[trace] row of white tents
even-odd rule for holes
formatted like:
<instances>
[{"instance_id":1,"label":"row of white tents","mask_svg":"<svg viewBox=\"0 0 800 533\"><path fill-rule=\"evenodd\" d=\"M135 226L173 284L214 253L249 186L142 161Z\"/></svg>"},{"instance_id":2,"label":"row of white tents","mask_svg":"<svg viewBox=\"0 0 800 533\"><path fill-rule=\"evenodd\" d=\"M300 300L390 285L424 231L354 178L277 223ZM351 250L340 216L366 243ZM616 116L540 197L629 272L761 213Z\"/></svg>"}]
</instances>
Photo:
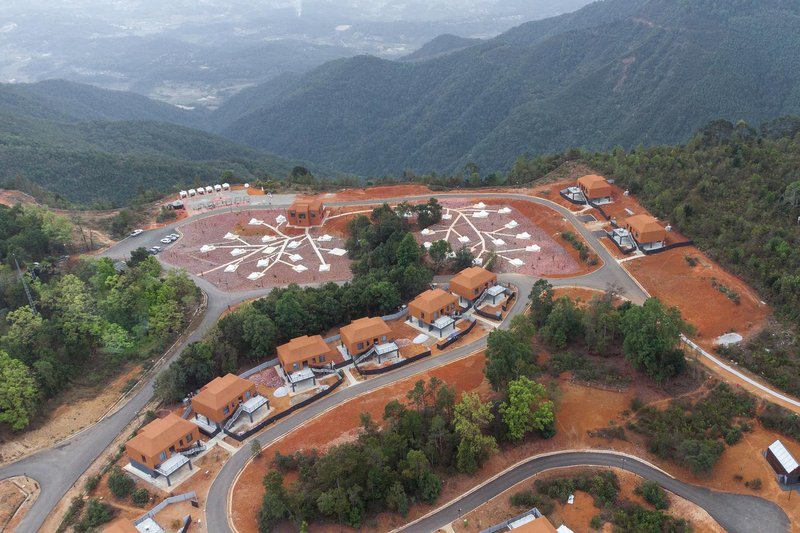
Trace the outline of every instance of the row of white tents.
<instances>
[{"instance_id":1,"label":"row of white tents","mask_svg":"<svg viewBox=\"0 0 800 533\"><path fill-rule=\"evenodd\" d=\"M193 197L199 195L212 194L216 192L226 191L230 190L230 183L225 183L223 184L217 184L213 186L199 187L196 189L192 189L184 190L180 191L180 198L184 198Z\"/></svg>"}]
</instances>

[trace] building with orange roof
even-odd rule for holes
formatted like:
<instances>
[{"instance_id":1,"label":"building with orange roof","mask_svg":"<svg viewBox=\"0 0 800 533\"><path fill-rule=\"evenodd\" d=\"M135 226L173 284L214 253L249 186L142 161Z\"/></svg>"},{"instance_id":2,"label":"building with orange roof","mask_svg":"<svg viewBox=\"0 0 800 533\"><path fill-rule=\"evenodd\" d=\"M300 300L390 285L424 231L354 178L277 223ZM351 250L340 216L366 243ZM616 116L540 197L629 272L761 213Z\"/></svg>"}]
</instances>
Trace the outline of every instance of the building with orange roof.
<instances>
[{"instance_id":1,"label":"building with orange roof","mask_svg":"<svg viewBox=\"0 0 800 533\"><path fill-rule=\"evenodd\" d=\"M629 217L625 219L624 226L636 242L639 248L646 251L661 248L666 240L666 230L653 216L642 214Z\"/></svg>"},{"instance_id":2,"label":"building with orange roof","mask_svg":"<svg viewBox=\"0 0 800 533\"><path fill-rule=\"evenodd\" d=\"M354 321L340 329L341 344L350 356L354 356L362 354L368 351L374 346L390 343L394 340L392 331L382 318L375 317L370 318L362 318Z\"/></svg>"},{"instance_id":3,"label":"building with orange roof","mask_svg":"<svg viewBox=\"0 0 800 533\"><path fill-rule=\"evenodd\" d=\"M303 227L318 226L322 224L324 219L324 206L321 198L317 197L304 197L298 196L287 210L287 217L289 225Z\"/></svg>"},{"instance_id":4,"label":"building with orange roof","mask_svg":"<svg viewBox=\"0 0 800 533\"><path fill-rule=\"evenodd\" d=\"M439 288L426 290L408 304L409 314L412 318L417 320L420 327L436 328L441 332L445 328L453 324L452 316L459 310L458 301L458 297L449 292L443 290Z\"/></svg>"},{"instance_id":5,"label":"building with orange roof","mask_svg":"<svg viewBox=\"0 0 800 533\"><path fill-rule=\"evenodd\" d=\"M169 484L169 475L188 462L191 470L191 461L180 452L200 448L202 444L198 442L199 430L195 425L170 412L166 417L152 421L141 429L138 434L128 441L125 445L125 452L132 466L154 477L165 475Z\"/></svg>"},{"instance_id":6,"label":"building with orange roof","mask_svg":"<svg viewBox=\"0 0 800 533\"><path fill-rule=\"evenodd\" d=\"M305 335L293 339L277 348L277 353L280 364L286 374L311 367L317 367L322 366L330 362L330 355L331 349L325 342L320 335L309 336Z\"/></svg>"},{"instance_id":7,"label":"building with orange roof","mask_svg":"<svg viewBox=\"0 0 800 533\"><path fill-rule=\"evenodd\" d=\"M497 284L497 275L480 266L474 266L463 270L451 279L449 288L451 292L459 297L463 301L469 305L482 295L485 290Z\"/></svg>"},{"instance_id":8,"label":"building with orange roof","mask_svg":"<svg viewBox=\"0 0 800 533\"><path fill-rule=\"evenodd\" d=\"M577 179L577 185L587 200L593 203L609 203L612 199L612 187L604 177L597 175L585 175Z\"/></svg>"},{"instance_id":9,"label":"building with orange roof","mask_svg":"<svg viewBox=\"0 0 800 533\"><path fill-rule=\"evenodd\" d=\"M207 424L213 427L222 426L228 419L232 417L239 407L254 399L258 400L259 406L265 403L258 399L267 400L256 393L255 384L251 381L232 374L228 374L221 377L217 377L200 390L200 392L191 398L191 405L196 417L200 416L204 417ZM252 420L252 410L250 414Z\"/></svg>"}]
</instances>

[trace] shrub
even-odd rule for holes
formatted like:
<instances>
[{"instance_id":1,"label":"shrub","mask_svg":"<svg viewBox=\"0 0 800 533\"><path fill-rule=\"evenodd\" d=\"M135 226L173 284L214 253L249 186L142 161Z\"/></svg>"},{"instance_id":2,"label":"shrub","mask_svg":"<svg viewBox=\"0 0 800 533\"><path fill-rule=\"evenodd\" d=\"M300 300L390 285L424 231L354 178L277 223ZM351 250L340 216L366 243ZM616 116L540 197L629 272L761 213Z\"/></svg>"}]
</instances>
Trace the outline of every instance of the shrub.
<instances>
[{"instance_id":1,"label":"shrub","mask_svg":"<svg viewBox=\"0 0 800 533\"><path fill-rule=\"evenodd\" d=\"M135 487L135 483L133 479L128 476L117 466L115 466L109 475L107 483L110 490L116 499L123 499L131 494Z\"/></svg>"},{"instance_id":2,"label":"shrub","mask_svg":"<svg viewBox=\"0 0 800 533\"><path fill-rule=\"evenodd\" d=\"M639 411L644 405L644 403L642 399L637 396L636 396L632 399L631 404L631 409L634 413L635 412Z\"/></svg>"},{"instance_id":3,"label":"shrub","mask_svg":"<svg viewBox=\"0 0 800 533\"><path fill-rule=\"evenodd\" d=\"M144 507L148 503L150 499L150 495L148 491L143 488L139 488L134 491L131 496L133 503L140 507Z\"/></svg>"},{"instance_id":4,"label":"shrub","mask_svg":"<svg viewBox=\"0 0 800 533\"><path fill-rule=\"evenodd\" d=\"M760 491L762 487L762 480L759 478L755 478L755 479L745 482L745 486L755 491Z\"/></svg>"},{"instance_id":5,"label":"shrub","mask_svg":"<svg viewBox=\"0 0 800 533\"><path fill-rule=\"evenodd\" d=\"M80 533L88 531L110 521L113 517L112 507L96 498L92 498L88 502L81 522L75 526L75 531Z\"/></svg>"},{"instance_id":6,"label":"shrub","mask_svg":"<svg viewBox=\"0 0 800 533\"><path fill-rule=\"evenodd\" d=\"M602 516L600 515L596 515L591 519L590 524L591 529L595 529L599 530L602 526L604 522Z\"/></svg>"},{"instance_id":7,"label":"shrub","mask_svg":"<svg viewBox=\"0 0 800 533\"><path fill-rule=\"evenodd\" d=\"M635 493L641 495L648 503L652 505L658 510L666 510L669 506L669 500L663 488L653 481L645 480L635 489Z\"/></svg>"},{"instance_id":8,"label":"shrub","mask_svg":"<svg viewBox=\"0 0 800 533\"><path fill-rule=\"evenodd\" d=\"M529 508L534 507L539 499L532 490L524 490L515 493L511 495L510 500L511 505L516 507L520 507Z\"/></svg>"},{"instance_id":9,"label":"shrub","mask_svg":"<svg viewBox=\"0 0 800 533\"><path fill-rule=\"evenodd\" d=\"M90 492L96 488L100 481L101 477L100 475L93 475L86 479L84 487L87 492Z\"/></svg>"}]
</instances>

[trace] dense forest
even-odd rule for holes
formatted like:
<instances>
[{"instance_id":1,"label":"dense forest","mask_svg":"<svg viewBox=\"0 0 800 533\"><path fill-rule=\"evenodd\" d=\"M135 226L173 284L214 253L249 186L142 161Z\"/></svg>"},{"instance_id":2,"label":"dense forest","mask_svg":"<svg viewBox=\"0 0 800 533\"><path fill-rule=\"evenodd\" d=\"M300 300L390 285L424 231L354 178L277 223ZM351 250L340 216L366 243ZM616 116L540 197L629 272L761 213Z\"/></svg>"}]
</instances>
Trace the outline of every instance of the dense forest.
<instances>
[{"instance_id":1,"label":"dense forest","mask_svg":"<svg viewBox=\"0 0 800 533\"><path fill-rule=\"evenodd\" d=\"M84 259L72 261L52 256L61 253L70 230L68 221L41 209L0 207L0 280L0 386L0 421L17 431L26 428L39 413L44 399L51 398L72 384L97 385L112 376L128 362L142 362L161 352L175 335L182 330L198 302L198 290L184 272L176 270L163 273L158 262L149 255L138 255L126 265L114 264L110 259ZM33 307L29 304L16 268L15 259L28 268L24 274L33 302Z\"/></svg>"},{"instance_id":2,"label":"dense forest","mask_svg":"<svg viewBox=\"0 0 800 533\"><path fill-rule=\"evenodd\" d=\"M519 158L508 176L508 183L519 184L534 181L567 161L580 162L592 167L631 191L653 214L668 221L728 270L742 277L777 309L781 323L773 324L743 346L722 348L722 352L789 393L800 394L796 378L800 370L800 335L797 330L800 308L800 156L800 118L783 117L754 128L743 122L715 121L703 128L685 145L639 148L629 151L618 148L610 152L588 153L575 149L561 155Z\"/></svg>"},{"instance_id":3,"label":"dense forest","mask_svg":"<svg viewBox=\"0 0 800 533\"><path fill-rule=\"evenodd\" d=\"M562 151L569 147L596 149L682 142L706 122L719 118L758 122L788 113L800 113L795 87L800 83L800 69L790 68L800 56L800 4L786 0L742 1L607 0L589 5L574 13L521 25L494 39L421 62L396 62L365 56L329 62L295 81L271 86L245 115L240 104L231 106L229 125L220 130L226 136L287 157L313 161L342 171L374 176L405 172L455 172L471 161L488 171L506 170L517 155L526 152L537 154ZM225 125L226 105L215 112L215 124Z\"/></svg>"},{"instance_id":4,"label":"dense forest","mask_svg":"<svg viewBox=\"0 0 800 533\"><path fill-rule=\"evenodd\" d=\"M380 316L396 311L400 305L416 296L428 287L432 279L432 271L423 263L422 250L411 233L408 221L385 204L373 210L370 217L357 216L349 224L348 252L353 261L353 280L341 285L329 283L317 288L293 285L273 290L266 297L244 305L222 318L204 340L190 345L174 363L157 378L156 393L162 400L175 401L204 385L214 377L229 372L235 372L246 363L254 365L273 356L276 347L297 336L321 334L333 327L345 325L354 319L369 316ZM424 206L429 206L431 215L423 220L428 225L435 223L441 215L437 202L433 199Z\"/></svg>"},{"instance_id":5,"label":"dense forest","mask_svg":"<svg viewBox=\"0 0 800 533\"><path fill-rule=\"evenodd\" d=\"M184 187L219 181L224 172L229 181L246 181L270 175L285 177L297 164L190 127L200 127L208 113L193 113L131 93L104 90L85 85L54 80L30 85L0 85L0 159L3 163L0 173L0 183L26 180L76 203L125 205L142 190L153 189L165 193Z\"/></svg>"},{"instance_id":6,"label":"dense forest","mask_svg":"<svg viewBox=\"0 0 800 533\"><path fill-rule=\"evenodd\" d=\"M492 403L482 402L477 393L464 393L458 402L455 389L434 377L427 383L421 380L406 394L407 404L394 399L386 405L380 426L366 412L361 415L362 427L355 442L335 446L323 454L313 450L296 452L290 455L276 454L271 471L263 479L267 489L258 518L259 532L271 532L279 522L287 519L299 524L322 520L329 520L358 529L369 516L387 510L406 516L410 506L418 502L431 504L437 501L442 488L441 476L455 472L473 474L498 448L498 439L508 441L508 427L519 425L520 412L526 411L525 419L531 423L529 431L553 428L555 421L553 402L549 400L543 386L523 377L510 384L507 396L500 405L503 413L494 427L496 435L491 433L490 426L494 418ZM298 481L286 487L282 474L298 473Z\"/></svg>"}]
</instances>

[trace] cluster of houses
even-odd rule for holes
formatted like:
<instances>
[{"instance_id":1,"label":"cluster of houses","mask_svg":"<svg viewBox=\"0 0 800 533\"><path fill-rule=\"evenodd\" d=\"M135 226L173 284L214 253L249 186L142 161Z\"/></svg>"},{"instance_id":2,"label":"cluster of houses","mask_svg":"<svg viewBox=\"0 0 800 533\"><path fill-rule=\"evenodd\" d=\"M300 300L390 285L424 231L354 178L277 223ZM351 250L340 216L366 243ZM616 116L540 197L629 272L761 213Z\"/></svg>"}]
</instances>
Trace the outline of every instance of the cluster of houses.
<instances>
[{"instance_id":1,"label":"cluster of houses","mask_svg":"<svg viewBox=\"0 0 800 533\"><path fill-rule=\"evenodd\" d=\"M269 411L269 400L257 393L254 382L232 374L213 379L189 400L193 415L187 420L173 413L148 424L125 445L126 454L132 467L152 478L164 477L170 487L170 477L183 467L192 468L191 458L206 450L199 434L214 435L221 429L230 430L237 421L254 422L253 416L264 407ZM368 317L355 320L340 329L337 345L332 346L319 335L297 337L277 348L278 363L293 391L316 383L318 372L329 372L339 363L361 362L371 357L379 363L398 357L400 351L391 327L381 317ZM436 288L425 291L408 305L409 319L417 328L440 336L452 327L464 309L490 297L492 302L505 291L505 287L497 286L497 275L481 267L470 267L452 278L449 291Z\"/></svg>"},{"instance_id":2,"label":"cluster of houses","mask_svg":"<svg viewBox=\"0 0 800 533\"><path fill-rule=\"evenodd\" d=\"M618 223L616 219L612 219L613 228L608 234L609 238L625 253L629 253L638 249L644 252L649 252L661 249L665 246L670 227L661 225L656 218L645 214L634 214L628 209L629 216ZM560 191L561 196L573 203L581 205L587 204L591 206L602 210L602 206L614 203L612 185L604 177L596 175L587 175L578 178L575 185L566 188Z\"/></svg>"},{"instance_id":3,"label":"cluster of houses","mask_svg":"<svg viewBox=\"0 0 800 533\"><path fill-rule=\"evenodd\" d=\"M211 186L199 187L186 190L181 190L179 193L180 198L184 199L192 197L212 194L230 190L230 183L225 183L223 184L218 184Z\"/></svg>"},{"instance_id":4,"label":"cluster of houses","mask_svg":"<svg viewBox=\"0 0 800 533\"><path fill-rule=\"evenodd\" d=\"M245 414L251 423L255 413L265 406L269 409L269 402L267 398L258 394L254 382L231 374L214 379L191 398L191 409L195 415L189 420L172 413L163 418L157 419L144 426L139 433L126 443L125 450L130 466L152 478L165 477L168 486L172 486L169 478L185 465L192 470L191 458L205 451L206 447L200 438L200 431L212 436L222 428L228 429Z\"/></svg>"}]
</instances>

